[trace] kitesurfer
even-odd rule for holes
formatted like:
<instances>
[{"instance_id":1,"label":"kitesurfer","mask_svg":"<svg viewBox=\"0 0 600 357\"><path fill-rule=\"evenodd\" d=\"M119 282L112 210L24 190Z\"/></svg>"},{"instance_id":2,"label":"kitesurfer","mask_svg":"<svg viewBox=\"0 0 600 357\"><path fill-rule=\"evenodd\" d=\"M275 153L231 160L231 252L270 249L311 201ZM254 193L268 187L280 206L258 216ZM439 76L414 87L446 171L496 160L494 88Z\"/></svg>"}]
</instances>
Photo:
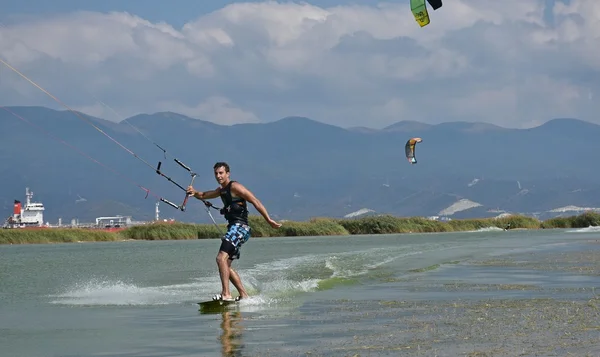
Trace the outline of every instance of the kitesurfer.
<instances>
[{"instance_id":1,"label":"kitesurfer","mask_svg":"<svg viewBox=\"0 0 600 357\"><path fill-rule=\"evenodd\" d=\"M220 295L215 295L212 299L233 301L229 287L230 280L238 291L240 299L248 298L248 295L238 274L231 266L234 259L239 259L241 246L251 237L251 229L249 225L247 203L252 203L256 209L273 228L280 228L281 224L272 219L258 198L249 190L240 183L230 179L230 166L224 162L217 162L213 167L216 180L220 185L217 189L203 192L197 191L190 185L187 190L188 195L203 200L221 197L224 207L221 211L228 223L226 233L221 239L221 244L216 259L222 285L222 291Z\"/></svg>"}]
</instances>

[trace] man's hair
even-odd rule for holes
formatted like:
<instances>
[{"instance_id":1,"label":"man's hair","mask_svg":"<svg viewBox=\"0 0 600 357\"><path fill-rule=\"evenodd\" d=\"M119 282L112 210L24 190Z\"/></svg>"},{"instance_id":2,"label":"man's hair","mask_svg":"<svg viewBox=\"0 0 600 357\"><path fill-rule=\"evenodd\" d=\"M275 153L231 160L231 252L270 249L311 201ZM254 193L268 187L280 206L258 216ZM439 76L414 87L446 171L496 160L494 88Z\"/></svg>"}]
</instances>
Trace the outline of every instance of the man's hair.
<instances>
[{"instance_id":1,"label":"man's hair","mask_svg":"<svg viewBox=\"0 0 600 357\"><path fill-rule=\"evenodd\" d=\"M218 162L214 165L213 169L216 170L220 167L224 167L226 172L230 172L230 168L228 164L225 162Z\"/></svg>"}]
</instances>

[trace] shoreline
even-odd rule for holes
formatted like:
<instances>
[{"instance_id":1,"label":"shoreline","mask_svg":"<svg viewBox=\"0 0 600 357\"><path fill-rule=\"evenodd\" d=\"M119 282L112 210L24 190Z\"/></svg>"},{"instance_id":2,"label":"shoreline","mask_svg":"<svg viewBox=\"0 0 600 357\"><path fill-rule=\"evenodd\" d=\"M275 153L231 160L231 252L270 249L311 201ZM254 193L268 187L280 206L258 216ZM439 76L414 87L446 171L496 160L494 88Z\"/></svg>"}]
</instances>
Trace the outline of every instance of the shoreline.
<instances>
[{"instance_id":1,"label":"shoreline","mask_svg":"<svg viewBox=\"0 0 600 357\"><path fill-rule=\"evenodd\" d=\"M575 216L554 218L543 221L527 216L515 215L499 218L483 218L461 219L446 221L435 221L420 217L397 217L389 215L374 216L359 218L343 219L320 217L301 222L295 221L285 221L280 229L271 228L260 216L250 216L249 221L253 238L305 236L326 236L439 233L484 231L488 229L496 231L515 231L562 228L584 228L600 225L600 214L591 212ZM206 223L198 224L177 222L173 223L155 222L146 225L134 226L117 231L79 228L15 229L0 229L0 244L30 244L146 240L178 240L201 239L219 239L226 231L226 224L215 225Z\"/></svg>"}]
</instances>

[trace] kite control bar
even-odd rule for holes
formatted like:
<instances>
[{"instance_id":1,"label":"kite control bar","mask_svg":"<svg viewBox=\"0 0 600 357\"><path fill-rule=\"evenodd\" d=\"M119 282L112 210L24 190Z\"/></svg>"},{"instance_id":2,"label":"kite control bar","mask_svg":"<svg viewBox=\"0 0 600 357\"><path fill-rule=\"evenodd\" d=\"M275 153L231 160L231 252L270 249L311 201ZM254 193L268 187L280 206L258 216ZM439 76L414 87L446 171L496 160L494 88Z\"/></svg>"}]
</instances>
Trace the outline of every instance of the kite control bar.
<instances>
[{"instance_id":1,"label":"kite control bar","mask_svg":"<svg viewBox=\"0 0 600 357\"><path fill-rule=\"evenodd\" d=\"M185 211L185 207L189 197L191 196L186 192L186 195L182 204L180 208L182 210L180 211ZM198 176L194 173L192 173L191 176L191 180L189 186L192 186L196 176Z\"/></svg>"},{"instance_id":2,"label":"kite control bar","mask_svg":"<svg viewBox=\"0 0 600 357\"><path fill-rule=\"evenodd\" d=\"M186 195L182 204L179 206L165 199L161 198L161 201L166 203L171 206L182 211L185 211L185 207L190 196L187 192L187 189L183 187L169 177L163 174L160 170L161 166L161 162L159 161L156 171L156 173L164 177L171 182L186 192ZM212 205L210 202L200 199L206 206L206 210L212 221L217 229L221 230L220 229L213 216L210 211L210 207L220 211L221 209ZM189 172L191 176L191 181L189 185L190 186L192 185L197 175L196 173L192 171L190 167L186 165L176 158L173 160Z\"/></svg>"},{"instance_id":3,"label":"kite control bar","mask_svg":"<svg viewBox=\"0 0 600 357\"><path fill-rule=\"evenodd\" d=\"M187 193L181 205L176 204L163 198L160 198L161 201L173 207L182 211L185 211L187 202L190 196L187 192L187 188L185 188L181 185L174 181L171 177L167 176L160 170L161 168L162 162L159 161L156 169L156 173L165 178L172 183ZM197 174L191 170L191 168L176 158L173 160L189 172L191 176L191 180L188 186L192 186ZM207 210L211 207L215 209L220 210L220 208L213 206L211 203L201 199L207 208Z\"/></svg>"},{"instance_id":4,"label":"kite control bar","mask_svg":"<svg viewBox=\"0 0 600 357\"><path fill-rule=\"evenodd\" d=\"M185 207L187 203L189 196L187 193L187 189L183 187L183 186L176 182L170 177L161 172L161 168L162 162L159 161L157 166L156 173L165 178L172 183L184 191L186 191L186 195L182 204L178 205L163 198L161 198L161 201L166 203L173 207L182 211L185 211ZM191 181L189 185L192 185L197 175L189 169L189 167L185 165L181 162L175 158L175 161L190 172L191 176Z\"/></svg>"}]
</instances>

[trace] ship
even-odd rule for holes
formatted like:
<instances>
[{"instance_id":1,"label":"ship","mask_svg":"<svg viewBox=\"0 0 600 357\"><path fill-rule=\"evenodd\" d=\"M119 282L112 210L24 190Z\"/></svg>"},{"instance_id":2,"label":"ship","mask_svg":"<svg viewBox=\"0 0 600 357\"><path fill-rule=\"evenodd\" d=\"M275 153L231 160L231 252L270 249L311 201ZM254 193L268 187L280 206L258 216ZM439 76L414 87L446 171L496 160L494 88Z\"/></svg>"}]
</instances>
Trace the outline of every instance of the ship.
<instances>
[{"instance_id":1,"label":"ship","mask_svg":"<svg viewBox=\"0 0 600 357\"><path fill-rule=\"evenodd\" d=\"M32 202L33 192L26 186L26 201L24 207L20 200L14 200L13 214L6 219L2 228L40 228L45 227L44 224L43 216L45 209L44 205L39 202Z\"/></svg>"},{"instance_id":2,"label":"ship","mask_svg":"<svg viewBox=\"0 0 600 357\"><path fill-rule=\"evenodd\" d=\"M44 214L45 208L42 202L33 202L33 193L26 186L26 200L24 206L20 200L14 200L13 214L4 221L2 228L9 229L17 228L34 229L57 228L72 228L89 229L109 231L113 232L122 230L132 226L150 223L143 221L133 221L131 216L127 216L117 215L113 216L97 217L94 223L79 223L79 219L72 219L70 225L63 225L62 218L58 218L58 225L48 223L44 223ZM156 214L156 221L159 221L159 210L157 201L155 210Z\"/></svg>"}]
</instances>

